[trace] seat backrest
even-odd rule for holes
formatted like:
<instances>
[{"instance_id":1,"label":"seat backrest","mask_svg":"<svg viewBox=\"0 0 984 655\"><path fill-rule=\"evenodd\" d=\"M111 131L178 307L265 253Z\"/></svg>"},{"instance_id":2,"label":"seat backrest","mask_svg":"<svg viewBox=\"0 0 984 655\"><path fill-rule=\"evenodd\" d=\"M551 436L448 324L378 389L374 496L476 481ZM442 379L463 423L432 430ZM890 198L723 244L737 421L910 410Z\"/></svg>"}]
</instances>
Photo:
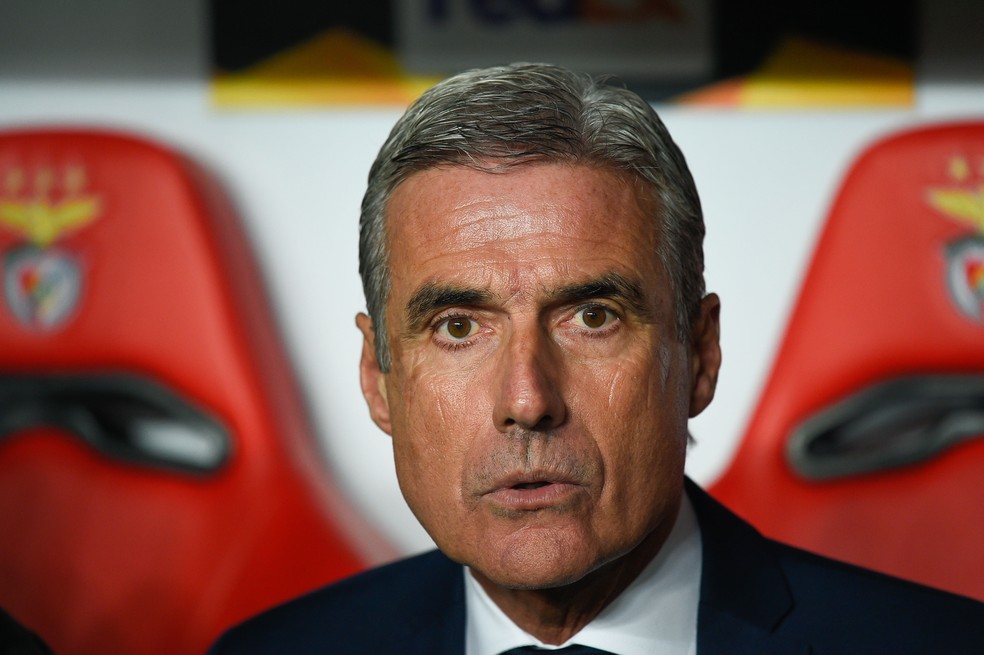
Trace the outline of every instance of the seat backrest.
<instances>
[{"instance_id":1,"label":"seat backrest","mask_svg":"<svg viewBox=\"0 0 984 655\"><path fill-rule=\"evenodd\" d=\"M984 599L984 484L984 235L984 122L929 126L894 135L871 146L852 166L830 211L769 378L733 462L710 491L771 536L828 555L896 575Z\"/></svg>"},{"instance_id":2,"label":"seat backrest","mask_svg":"<svg viewBox=\"0 0 984 655\"><path fill-rule=\"evenodd\" d=\"M390 552L344 501L330 482L275 326L245 234L212 178L186 158L166 148L131 136L91 130L27 130L0 132L0 257L4 271L0 312L0 605L42 636L60 655L201 653L223 628L279 601L358 570Z\"/></svg>"}]
</instances>

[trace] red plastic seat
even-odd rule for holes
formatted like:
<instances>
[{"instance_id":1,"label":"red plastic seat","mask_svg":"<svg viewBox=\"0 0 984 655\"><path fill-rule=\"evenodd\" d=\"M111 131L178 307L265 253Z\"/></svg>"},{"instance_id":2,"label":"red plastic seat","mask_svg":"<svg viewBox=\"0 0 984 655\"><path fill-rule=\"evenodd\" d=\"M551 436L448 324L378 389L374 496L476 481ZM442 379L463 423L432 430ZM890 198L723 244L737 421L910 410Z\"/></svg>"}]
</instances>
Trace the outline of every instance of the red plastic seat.
<instances>
[{"instance_id":1,"label":"red plastic seat","mask_svg":"<svg viewBox=\"0 0 984 655\"><path fill-rule=\"evenodd\" d=\"M984 600L984 236L984 122L923 127L889 137L871 146L851 168L831 210L769 378L734 461L711 492L762 529L764 533L831 556Z\"/></svg>"},{"instance_id":2,"label":"red plastic seat","mask_svg":"<svg viewBox=\"0 0 984 655\"><path fill-rule=\"evenodd\" d=\"M210 178L189 161L167 149L133 137L102 132L32 130L0 133L0 256L4 273L0 324L0 605L44 638L60 655L200 653L226 627L279 601L358 570L389 552L387 547L343 501L328 479L241 228Z\"/></svg>"}]
</instances>

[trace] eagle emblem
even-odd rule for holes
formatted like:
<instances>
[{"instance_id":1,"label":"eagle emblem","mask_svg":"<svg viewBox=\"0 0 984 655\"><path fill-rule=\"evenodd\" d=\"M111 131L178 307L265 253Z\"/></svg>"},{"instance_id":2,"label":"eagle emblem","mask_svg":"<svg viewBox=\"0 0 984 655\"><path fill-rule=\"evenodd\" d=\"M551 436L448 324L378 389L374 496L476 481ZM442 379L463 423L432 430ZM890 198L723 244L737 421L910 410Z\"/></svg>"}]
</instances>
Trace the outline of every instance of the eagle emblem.
<instances>
[{"instance_id":1,"label":"eagle emblem","mask_svg":"<svg viewBox=\"0 0 984 655\"><path fill-rule=\"evenodd\" d=\"M22 238L3 255L4 294L8 308L21 324L33 330L49 331L64 324L74 312L82 291L82 269L76 256L55 244L63 237L90 224L100 215L102 202L99 197L85 192L86 176L83 167L71 166L59 172L50 167L39 168L30 177L23 168L13 168L6 171L0 202L0 229L13 232Z\"/></svg>"}]
</instances>

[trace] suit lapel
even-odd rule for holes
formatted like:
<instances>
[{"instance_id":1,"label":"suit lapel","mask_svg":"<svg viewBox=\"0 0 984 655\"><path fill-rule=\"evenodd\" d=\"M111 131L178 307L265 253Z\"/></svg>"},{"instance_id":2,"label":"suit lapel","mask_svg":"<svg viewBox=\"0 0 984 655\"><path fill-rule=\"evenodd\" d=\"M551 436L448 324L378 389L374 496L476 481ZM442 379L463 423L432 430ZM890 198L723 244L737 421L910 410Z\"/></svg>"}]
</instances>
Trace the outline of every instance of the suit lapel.
<instances>
[{"instance_id":1,"label":"suit lapel","mask_svg":"<svg viewBox=\"0 0 984 655\"><path fill-rule=\"evenodd\" d=\"M695 509L701 530L703 557L700 602L698 612L698 655L783 654L805 655L812 652L809 645L778 636L775 631L795 605L785 577L766 540L748 524L742 521L714 500L695 484L687 480L687 493Z\"/></svg>"}]
</instances>

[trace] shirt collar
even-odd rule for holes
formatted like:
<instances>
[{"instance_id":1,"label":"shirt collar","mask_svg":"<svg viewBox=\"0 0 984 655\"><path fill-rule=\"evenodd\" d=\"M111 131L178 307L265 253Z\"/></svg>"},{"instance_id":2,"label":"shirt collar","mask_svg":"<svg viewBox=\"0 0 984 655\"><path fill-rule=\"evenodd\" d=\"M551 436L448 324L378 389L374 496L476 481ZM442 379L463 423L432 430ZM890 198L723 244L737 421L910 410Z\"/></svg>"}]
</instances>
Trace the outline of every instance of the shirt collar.
<instances>
[{"instance_id":1,"label":"shirt collar","mask_svg":"<svg viewBox=\"0 0 984 655\"><path fill-rule=\"evenodd\" d=\"M557 647L544 644L518 627L500 610L466 568L465 574L466 628L466 655L495 655L519 646L538 646L549 649L558 648L576 643L610 651L619 655L694 655L696 651L696 632L701 569L701 539L695 513L685 493L675 524L660 551L634 581L607 607L568 642Z\"/></svg>"}]
</instances>

